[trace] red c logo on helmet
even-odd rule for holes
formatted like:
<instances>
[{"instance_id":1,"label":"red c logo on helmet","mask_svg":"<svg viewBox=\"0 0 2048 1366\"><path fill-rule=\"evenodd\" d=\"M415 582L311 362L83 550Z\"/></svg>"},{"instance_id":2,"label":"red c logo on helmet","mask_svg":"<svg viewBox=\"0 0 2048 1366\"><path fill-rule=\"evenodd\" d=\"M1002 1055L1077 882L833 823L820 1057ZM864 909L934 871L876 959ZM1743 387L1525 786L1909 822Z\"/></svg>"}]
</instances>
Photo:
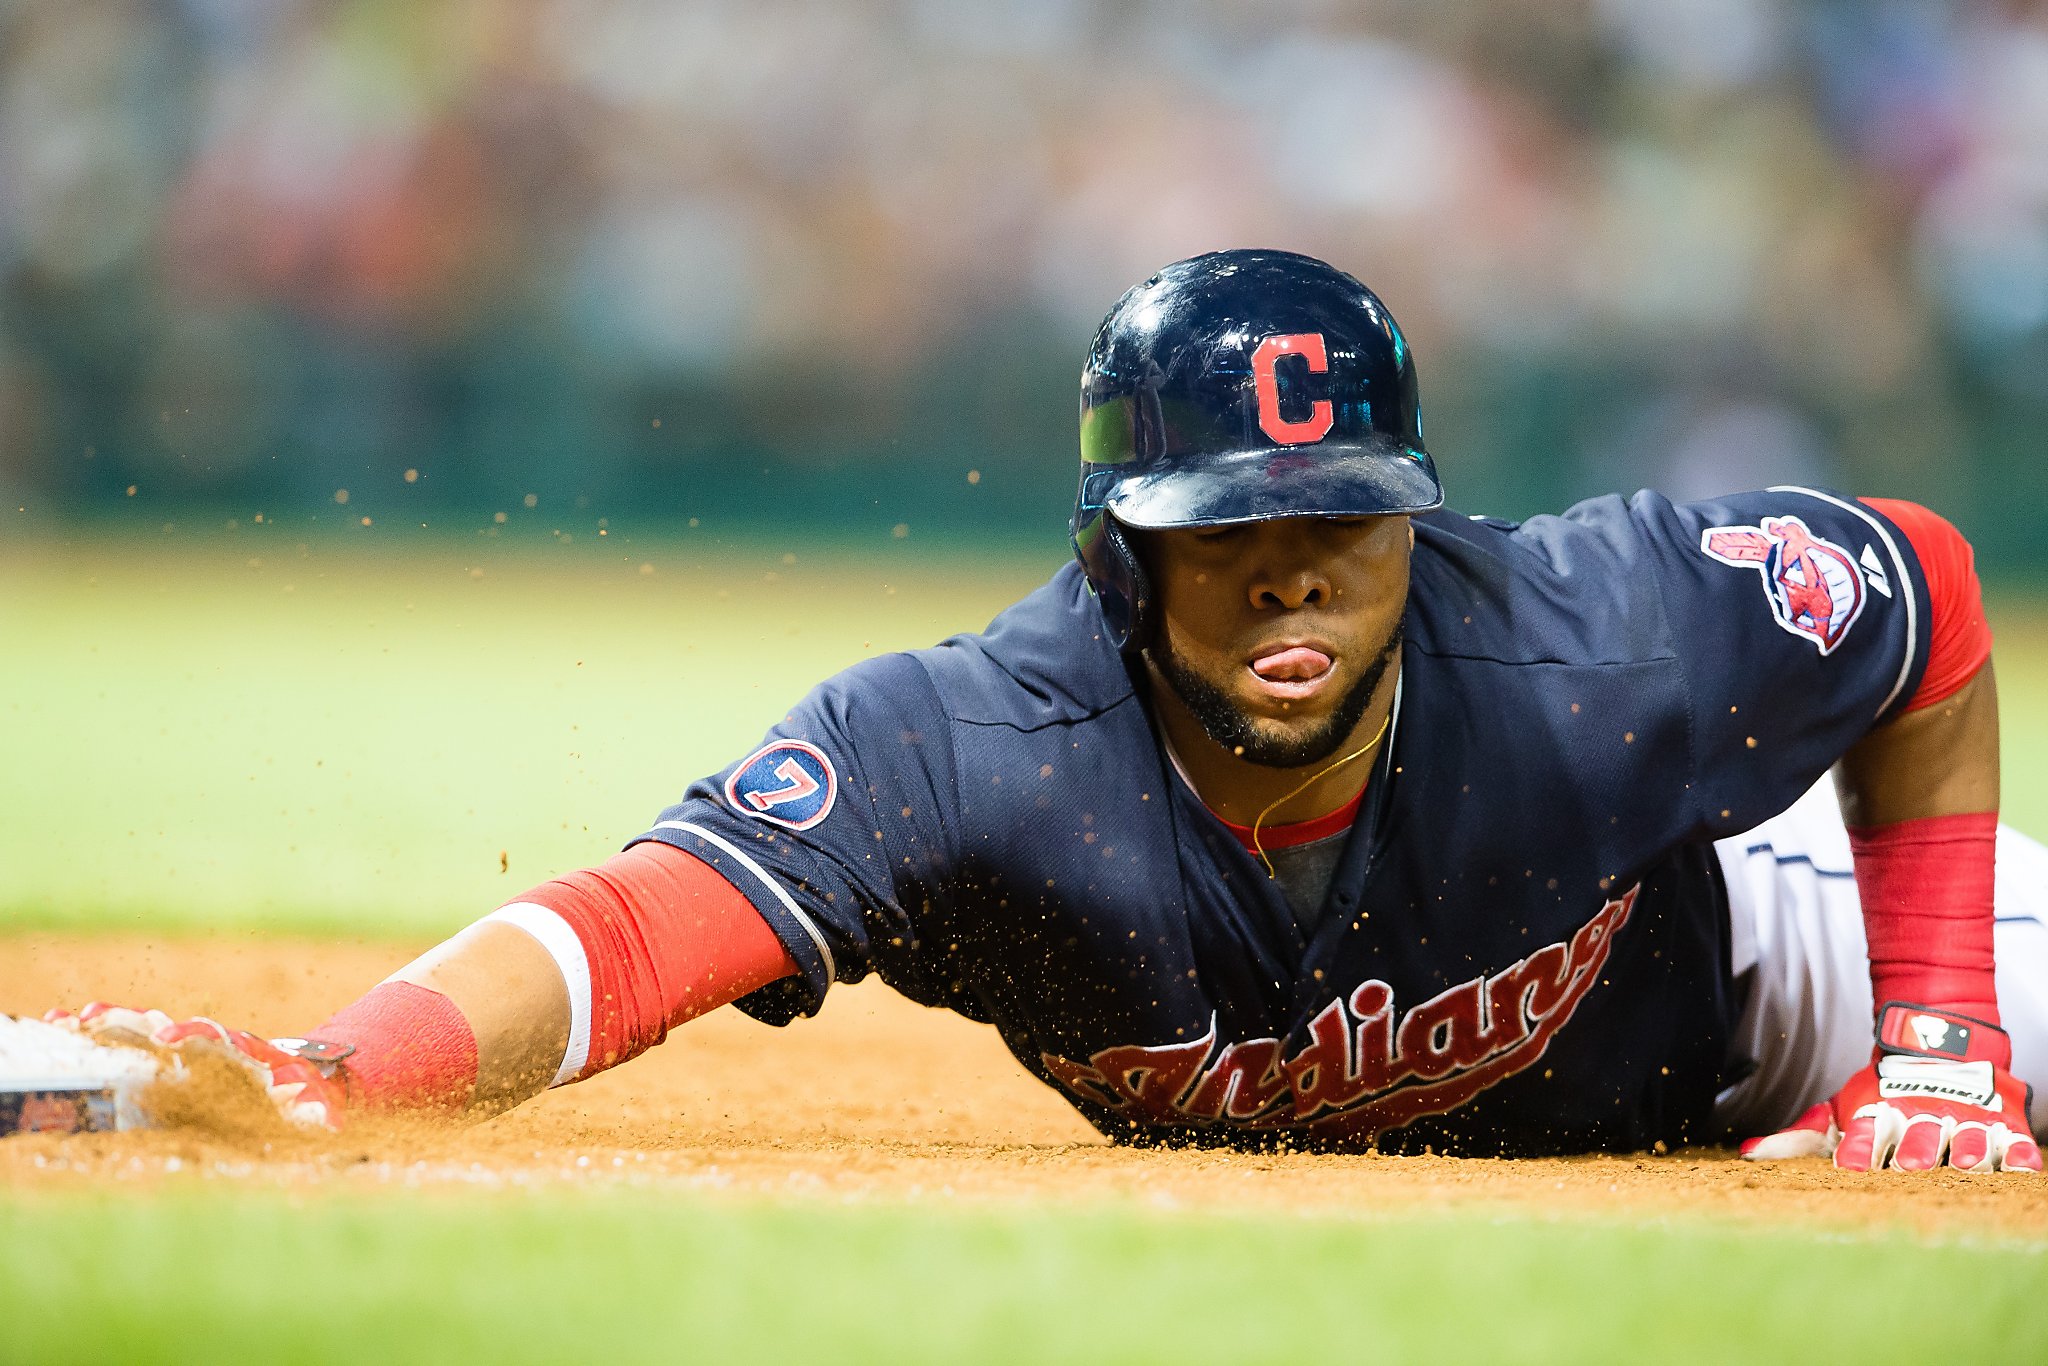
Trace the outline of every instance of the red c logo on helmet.
<instances>
[{"instance_id":1,"label":"red c logo on helmet","mask_svg":"<svg viewBox=\"0 0 2048 1366\"><path fill-rule=\"evenodd\" d=\"M1288 421L1281 416L1276 370L1277 362L1282 355L1298 355L1306 362L1309 373L1327 373L1328 363L1324 338L1319 332L1270 336L1264 339L1253 353L1252 362L1260 428L1269 439L1281 445L1303 444L1319 441L1330 432L1334 419L1333 404L1327 399L1315 400L1305 421Z\"/></svg>"}]
</instances>

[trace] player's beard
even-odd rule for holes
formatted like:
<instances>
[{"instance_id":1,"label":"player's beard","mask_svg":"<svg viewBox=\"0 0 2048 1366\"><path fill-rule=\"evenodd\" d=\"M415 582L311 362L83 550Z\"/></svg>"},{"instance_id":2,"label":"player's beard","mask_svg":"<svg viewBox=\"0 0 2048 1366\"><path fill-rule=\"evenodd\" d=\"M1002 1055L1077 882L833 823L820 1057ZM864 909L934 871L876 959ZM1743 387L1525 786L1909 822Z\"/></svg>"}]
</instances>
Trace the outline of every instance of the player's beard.
<instances>
[{"instance_id":1,"label":"player's beard","mask_svg":"<svg viewBox=\"0 0 2048 1366\"><path fill-rule=\"evenodd\" d=\"M1148 652L1163 679L1215 743L1253 763L1273 768L1298 768L1329 758L1354 732L1393 662L1398 659L1403 638L1401 622L1397 620L1385 642L1329 716L1305 732L1276 733L1276 723L1250 714L1233 702L1223 689L1198 674L1161 644Z\"/></svg>"}]
</instances>

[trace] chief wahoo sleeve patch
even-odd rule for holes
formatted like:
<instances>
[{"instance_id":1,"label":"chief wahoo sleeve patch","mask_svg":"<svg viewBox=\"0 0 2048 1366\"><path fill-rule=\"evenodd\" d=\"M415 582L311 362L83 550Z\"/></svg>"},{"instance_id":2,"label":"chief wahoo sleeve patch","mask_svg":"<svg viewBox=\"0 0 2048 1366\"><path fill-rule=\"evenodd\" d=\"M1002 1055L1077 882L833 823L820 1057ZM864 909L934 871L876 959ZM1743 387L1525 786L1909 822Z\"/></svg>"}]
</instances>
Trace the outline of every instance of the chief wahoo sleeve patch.
<instances>
[{"instance_id":1,"label":"chief wahoo sleeve patch","mask_svg":"<svg viewBox=\"0 0 2048 1366\"><path fill-rule=\"evenodd\" d=\"M833 808L838 783L833 764L821 750L803 741L786 739L766 744L735 767L725 785L725 797L733 809L745 815L796 830L806 830L822 822Z\"/></svg>"},{"instance_id":2,"label":"chief wahoo sleeve patch","mask_svg":"<svg viewBox=\"0 0 2048 1366\"><path fill-rule=\"evenodd\" d=\"M1756 569L1776 621L1783 629L1812 643L1825 656L1843 641L1863 609L1868 591L1855 559L1842 546L1816 535L1798 516L1764 517L1758 525L1711 527L1702 533L1701 548L1708 556L1726 565Z\"/></svg>"}]
</instances>

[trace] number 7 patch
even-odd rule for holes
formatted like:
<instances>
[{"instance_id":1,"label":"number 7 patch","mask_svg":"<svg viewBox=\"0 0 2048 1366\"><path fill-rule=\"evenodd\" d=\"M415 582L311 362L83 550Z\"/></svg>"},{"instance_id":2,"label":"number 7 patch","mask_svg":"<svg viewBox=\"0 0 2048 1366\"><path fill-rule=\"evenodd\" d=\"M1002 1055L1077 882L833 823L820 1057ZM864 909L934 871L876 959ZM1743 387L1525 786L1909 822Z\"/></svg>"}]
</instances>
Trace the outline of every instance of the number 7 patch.
<instances>
[{"instance_id":1,"label":"number 7 patch","mask_svg":"<svg viewBox=\"0 0 2048 1366\"><path fill-rule=\"evenodd\" d=\"M837 777L831 762L821 750L805 742L787 739L771 742L738 764L725 784L726 800L737 812L795 830L809 829L826 819L836 799Z\"/></svg>"}]
</instances>

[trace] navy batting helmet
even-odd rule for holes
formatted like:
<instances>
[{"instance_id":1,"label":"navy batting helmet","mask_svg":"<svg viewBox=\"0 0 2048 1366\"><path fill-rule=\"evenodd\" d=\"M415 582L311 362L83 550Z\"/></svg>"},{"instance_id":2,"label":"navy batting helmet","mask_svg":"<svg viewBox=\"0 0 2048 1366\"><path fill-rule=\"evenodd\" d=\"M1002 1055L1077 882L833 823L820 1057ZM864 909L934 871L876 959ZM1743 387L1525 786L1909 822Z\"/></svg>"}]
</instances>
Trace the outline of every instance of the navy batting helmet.
<instances>
[{"instance_id":1,"label":"navy batting helmet","mask_svg":"<svg viewBox=\"0 0 2048 1366\"><path fill-rule=\"evenodd\" d=\"M1074 548L1119 648L1140 649L1149 628L1145 571L1122 530L1206 526L1286 517L1415 513L1442 505L1441 484L1422 442L1416 374L1404 336L1380 300L1354 278L1312 257L1277 251L1230 249L1174 263L1123 296L1100 325L1082 375L1080 412L1081 480L1071 530Z\"/></svg>"}]
</instances>

